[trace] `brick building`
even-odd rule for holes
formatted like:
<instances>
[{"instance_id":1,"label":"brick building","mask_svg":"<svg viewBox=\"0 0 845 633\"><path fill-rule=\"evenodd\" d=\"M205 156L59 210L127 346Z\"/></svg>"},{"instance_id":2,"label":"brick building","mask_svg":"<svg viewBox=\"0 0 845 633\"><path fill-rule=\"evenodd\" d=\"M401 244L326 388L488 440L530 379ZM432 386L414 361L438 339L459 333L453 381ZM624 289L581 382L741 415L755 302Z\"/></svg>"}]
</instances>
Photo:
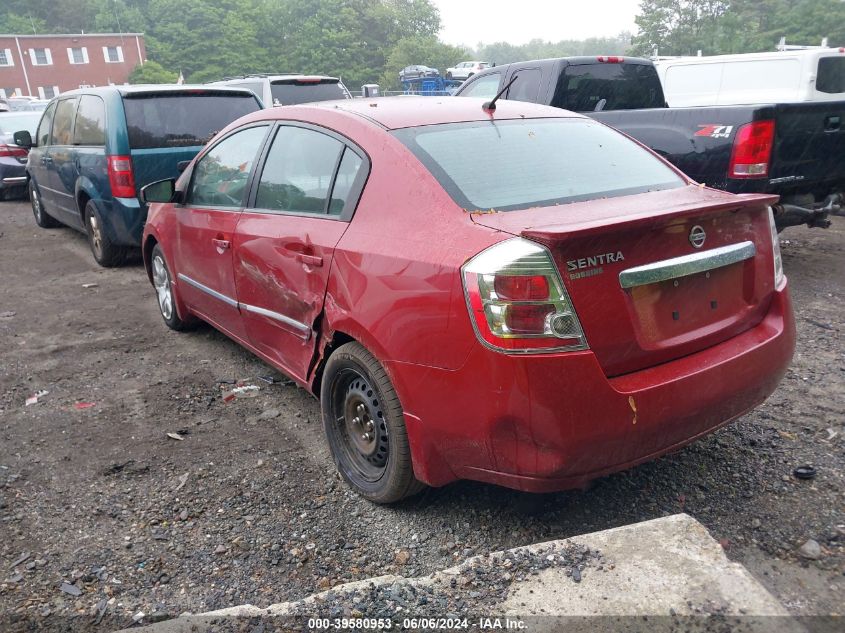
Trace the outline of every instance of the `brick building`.
<instances>
[{"instance_id":1,"label":"brick building","mask_svg":"<svg viewBox=\"0 0 845 633\"><path fill-rule=\"evenodd\" d=\"M30 95L42 98L50 98L61 92L85 86L96 86L126 83L132 70L146 59L144 38L142 33L125 33L121 34L35 35L0 35L0 98L15 95Z\"/></svg>"}]
</instances>

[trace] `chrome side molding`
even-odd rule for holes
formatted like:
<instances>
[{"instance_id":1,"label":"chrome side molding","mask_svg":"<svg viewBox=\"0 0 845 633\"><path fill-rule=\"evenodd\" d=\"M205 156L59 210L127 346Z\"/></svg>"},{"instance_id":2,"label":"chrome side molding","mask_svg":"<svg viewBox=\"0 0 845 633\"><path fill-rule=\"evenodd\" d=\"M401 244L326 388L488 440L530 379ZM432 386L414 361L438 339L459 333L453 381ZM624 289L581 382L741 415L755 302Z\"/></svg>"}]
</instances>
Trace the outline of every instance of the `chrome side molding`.
<instances>
[{"instance_id":1,"label":"chrome side molding","mask_svg":"<svg viewBox=\"0 0 845 633\"><path fill-rule=\"evenodd\" d=\"M619 273L620 286L625 289L651 284L713 270L753 258L756 254L756 248L753 242L747 241L740 243L703 251L627 269Z\"/></svg>"}]
</instances>

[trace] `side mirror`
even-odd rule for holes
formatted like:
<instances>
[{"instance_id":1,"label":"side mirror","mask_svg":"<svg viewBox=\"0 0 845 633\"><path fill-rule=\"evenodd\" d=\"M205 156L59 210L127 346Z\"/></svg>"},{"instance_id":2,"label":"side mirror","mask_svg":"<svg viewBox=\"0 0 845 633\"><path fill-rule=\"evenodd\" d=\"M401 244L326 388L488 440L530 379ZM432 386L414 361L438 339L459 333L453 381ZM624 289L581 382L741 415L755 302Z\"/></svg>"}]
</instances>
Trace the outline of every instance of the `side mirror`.
<instances>
[{"instance_id":1,"label":"side mirror","mask_svg":"<svg viewBox=\"0 0 845 633\"><path fill-rule=\"evenodd\" d=\"M18 131L13 134L13 139L15 144L26 149L32 148L34 144L31 135L29 131L25 130L21 131Z\"/></svg>"},{"instance_id":2,"label":"side mirror","mask_svg":"<svg viewBox=\"0 0 845 633\"><path fill-rule=\"evenodd\" d=\"M169 178L151 183L141 188L141 199L146 203L164 203L173 201L175 193L175 179Z\"/></svg>"},{"instance_id":3,"label":"side mirror","mask_svg":"<svg viewBox=\"0 0 845 633\"><path fill-rule=\"evenodd\" d=\"M181 173L185 171L186 167L187 168L191 161L189 160L185 160L183 161L179 161L176 166L177 170Z\"/></svg>"}]
</instances>

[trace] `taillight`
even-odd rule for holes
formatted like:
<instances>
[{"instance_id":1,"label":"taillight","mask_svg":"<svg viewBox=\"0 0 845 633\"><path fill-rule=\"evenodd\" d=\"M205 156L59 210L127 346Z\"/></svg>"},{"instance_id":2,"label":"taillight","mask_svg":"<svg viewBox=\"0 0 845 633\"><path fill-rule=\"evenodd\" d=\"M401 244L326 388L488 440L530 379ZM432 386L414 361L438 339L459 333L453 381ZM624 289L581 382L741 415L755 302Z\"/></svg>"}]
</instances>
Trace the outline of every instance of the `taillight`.
<instances>
[{"instance_id":1,"label":"taillight","mask_svg":"<svg viewBox=\"0 0 845 633\"><path fill-rule=\"evenodd\" d=\"M520 238L514 238L492 246L469 260L461 269L468 306L475 330L481 341L491 348L513 353L524 353L587 349L588 345L571 301L548 249L534 242Z\"/></svg>"},{"instance_id":2,"label":"taillight","mask_svg":"<svg viewBox=\"0 0 845 633\"><path fill-rule=\"evenodd\" d=\"M620 56L599 56L595 59L602 63L620 63L624 62L624 57Z\"/></svg>"},{"instance_id":3,"label":"taillight","mask_svg":"<svg viewBox=\"0 0 845 633\"><path fill-rule=\"evenodd\" d=\"M14 145L0 144L0 157L12 157L25 158L28 154L27 150L21 147Z\"/></svg>"},{"instance_id":4,"label":"taillight","mask_svg":"<svg viewBox=\"0 0 845 633\"><path fill-rule=\"evenodd\" d=\"M775 123L772 119L753 122L742 126L738 130L734 142L728 175L732 178L762 178L767 177L769 170L769 164L774 141Z\"/></svg>"},{"instance_id":5,"label":"taillight","mask_svg":"<svg viewBox=\"0 0 845 633\"><path fill-rule=\"evenodd\" d=\"M780 249L779 237L772 208L768 207L768 217L771 235L774 266L774 282L775 288L779 288L783 282L784 278L784 274L781 250Z\"/></svg>"},{"instance_id":6,"label":"taillight","mask_svg":"<svg viewBox=\"0 0 845 633\"><path fill-rule=\"evenodd\" d=\"M112 196L122 198L131 198L136 196L135 183L131 160L130 156L108 156L108 173Z\"/></svg>"}]
</instances>

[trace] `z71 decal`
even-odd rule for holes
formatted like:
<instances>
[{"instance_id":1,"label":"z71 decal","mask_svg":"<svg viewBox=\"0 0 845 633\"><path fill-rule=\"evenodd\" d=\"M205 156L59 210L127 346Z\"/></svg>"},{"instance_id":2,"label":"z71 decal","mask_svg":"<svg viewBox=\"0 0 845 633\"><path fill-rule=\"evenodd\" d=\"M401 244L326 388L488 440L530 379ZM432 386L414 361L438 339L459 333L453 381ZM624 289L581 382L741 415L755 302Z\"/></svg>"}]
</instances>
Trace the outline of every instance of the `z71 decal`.
<instances>
[{"instance_id":1,"label":"z71 decal","mask_svg":"<svg viewBox=\"0 0 845 633\"><path fill-rule=\"evenodd\" d=\"M710 124L698 125L701 129L694 135L700 137L719 138L730 138L734 126L730 125Z\"/></svg>"}]
</instances>

